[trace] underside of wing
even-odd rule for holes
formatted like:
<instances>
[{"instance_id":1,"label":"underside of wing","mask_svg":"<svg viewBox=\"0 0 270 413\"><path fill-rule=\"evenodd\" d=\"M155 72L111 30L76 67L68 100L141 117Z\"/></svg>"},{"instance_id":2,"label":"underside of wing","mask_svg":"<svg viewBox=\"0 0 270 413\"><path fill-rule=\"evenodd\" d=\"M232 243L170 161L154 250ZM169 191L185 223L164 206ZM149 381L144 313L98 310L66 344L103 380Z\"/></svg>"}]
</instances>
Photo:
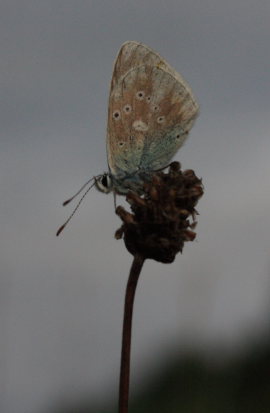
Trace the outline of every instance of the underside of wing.
<instances>
[{"instance_id":1,"label":"underside of wing","mask_svg":"<svg viewBox=\"0 0 270 413\"><path fill-rule=\"evenodd\" d=\"M109 101L107 140L107 149L109 168L114 175L122 172L131 174L141 169L153 170L165 166L171 159L183 143L198 114L198 105L190 89L184 80L161 58L147 47L136 42L128 42L122 47L116 60Z\"/></svg>"},{"instance_id":2,"label":"underside of wing","mask_svg":"<svg viewBox=\"0 0 270 413\"><path fill-rule=\"evenodd\" d=\"M169 63L157 53L148 46L142 43L134 41L126 41L122 46L119 51L114 64L113 73L111 83L111 92L115 86L124 75L130 70L138 66L146 65L153 66L157 66L168 72L173 76L180 82L185 82L179 73L168 64ZM187 89L188 87L187 83L186 85Z\"/></svg>"}]
</instances>

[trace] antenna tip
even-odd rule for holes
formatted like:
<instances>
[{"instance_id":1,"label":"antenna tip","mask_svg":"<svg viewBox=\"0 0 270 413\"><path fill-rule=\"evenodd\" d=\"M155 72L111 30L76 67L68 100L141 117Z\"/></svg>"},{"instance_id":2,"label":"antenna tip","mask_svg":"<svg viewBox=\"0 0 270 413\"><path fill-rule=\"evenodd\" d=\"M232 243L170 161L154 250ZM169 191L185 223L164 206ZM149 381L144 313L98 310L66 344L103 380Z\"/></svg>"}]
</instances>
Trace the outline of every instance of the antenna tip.
<instances>
[{"instance_id":1,"label":"antenna tip","mask_svg":"<svg viewBox=\"0 0 270 413\"><path fill-rule=\"evenodd\" d=\"M60 234L63 230L66 225L67 224L63 224L58 230L56 234L56 236L59 236Z\"/></svg>"},{"instance_id":2,"label":"antenna tip","mask_svg":"<svg viewBox=\"0 0 270 413\"><path fill-rule=\"evenodd\" d=\"M71 200L72 199L67 199L69 200L64 201L62 205L62 206L66 206Z\"/></svg>"}]
</instances>

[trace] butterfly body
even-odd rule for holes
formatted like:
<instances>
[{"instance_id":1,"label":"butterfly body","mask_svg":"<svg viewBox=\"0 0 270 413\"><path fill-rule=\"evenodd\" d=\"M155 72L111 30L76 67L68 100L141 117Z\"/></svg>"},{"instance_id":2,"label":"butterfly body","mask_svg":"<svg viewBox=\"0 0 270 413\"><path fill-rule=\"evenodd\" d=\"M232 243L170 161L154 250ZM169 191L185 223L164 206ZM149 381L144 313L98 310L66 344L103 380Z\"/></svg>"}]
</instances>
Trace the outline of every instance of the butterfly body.
<instances>
[{"instance_id":1,"label":"butterfly body","mask_svg":"<svg viewBox=\"0 0 270 413\"><path fill-rule=\"evenodd\" d=\"M129 175L129 174L123 172L117 175L113 175L110 173L105 173L97 178L95 182L96 188L102 192L107 193L111 192L113 190L116 194L123 195L127 194L129 190L133 190L139 194L143 194L143 183L149 181L153 172L154 171L148 170L141 170Z\"/></svg>"},{"instance_id":2,"label":"butterfly body","mask_svg":"<svg viewBox=\"0 0 270 413\"><path fill-rule=\"evenodd\" d=\"M140 43L131 41L123 44L115 62L111 84L109 100L107 136L107 151L109 172L96 178L96 187L107 194L111 190L119 194L126 194L130 189L139 193L143 192L143 184L155 170L166 167L184 142L198 114L199 107L189 87L179 74L162 58L150 48Z\"/></svg>"}]
</instances>

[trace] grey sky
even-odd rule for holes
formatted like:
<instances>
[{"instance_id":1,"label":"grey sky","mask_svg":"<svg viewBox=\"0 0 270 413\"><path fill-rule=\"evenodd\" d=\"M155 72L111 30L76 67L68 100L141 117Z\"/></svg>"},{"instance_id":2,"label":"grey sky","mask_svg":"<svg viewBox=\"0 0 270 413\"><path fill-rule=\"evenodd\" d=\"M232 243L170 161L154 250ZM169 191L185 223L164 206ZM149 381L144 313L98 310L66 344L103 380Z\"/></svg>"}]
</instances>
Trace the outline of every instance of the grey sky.
<instances>
[{"instance_id":1,"label":"grey sky","mask_svg":"<svg viewBox=\"0 0 270 413\"><path fill-rule=\"evenodd\" d=\"M270 67L269 49L270 39L270 1L231 0L224 2L211 0L159 1L46 1L2 0L0 6L1 145L0 156L1 194L0 205L1 237L0 319L1 327L1 413L34 413L66 398L84 393L98 399L103 385L117 394L123 298L131 257L125 250L122 241L113 240L114 231L121 225L114 213L112 197L92 191L59 240L54 233L72 209L62 209L61 202L71 195L90 177L106 170L105 138L108 92L113 62L122 43L127 40L142 41L160 53L189 83L201 106L201 114L187 142L177 155L184 168L193 168L205 183L205 195L199 203L198 242L186 245L183 252L170 267L147 261L140 281L135 306L133 353L135 381L142 378L145 367L152 366L172 348L182 342L207 350L222 345L232 349L240 343L246 343L264 327L269 313L269 221L270 195L269 191Z\"/></svg>"}]
</instances>

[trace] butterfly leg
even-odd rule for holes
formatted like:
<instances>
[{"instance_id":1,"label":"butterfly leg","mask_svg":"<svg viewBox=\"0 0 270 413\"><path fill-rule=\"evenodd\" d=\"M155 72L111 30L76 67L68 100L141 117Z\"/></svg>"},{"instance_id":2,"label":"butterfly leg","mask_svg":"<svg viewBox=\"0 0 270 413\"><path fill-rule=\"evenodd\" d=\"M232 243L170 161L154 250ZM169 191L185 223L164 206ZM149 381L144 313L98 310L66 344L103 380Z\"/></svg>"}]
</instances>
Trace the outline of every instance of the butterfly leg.
<instances>
[{"instance_id":1,"label":"butterfly leg","mask_svg":"<svg viewBox=\"0 0 270 413\"><path fill-rule=\"evenodd\" d=\"M116 209L117 206L116 205L116 193L117 192L113 191L114 205L115 211Z\"/></svg>"},{"instance_id":2,"label":"butterfly leg","mask_svg":"<svg viewBox=\"0 0 270 413\"><path fill-rule=\"evenodd\" d=\"M152 171L153 172L159 172L164 170L171 166L171 163L163 167Z\"/></svg>"}]
</instances>

